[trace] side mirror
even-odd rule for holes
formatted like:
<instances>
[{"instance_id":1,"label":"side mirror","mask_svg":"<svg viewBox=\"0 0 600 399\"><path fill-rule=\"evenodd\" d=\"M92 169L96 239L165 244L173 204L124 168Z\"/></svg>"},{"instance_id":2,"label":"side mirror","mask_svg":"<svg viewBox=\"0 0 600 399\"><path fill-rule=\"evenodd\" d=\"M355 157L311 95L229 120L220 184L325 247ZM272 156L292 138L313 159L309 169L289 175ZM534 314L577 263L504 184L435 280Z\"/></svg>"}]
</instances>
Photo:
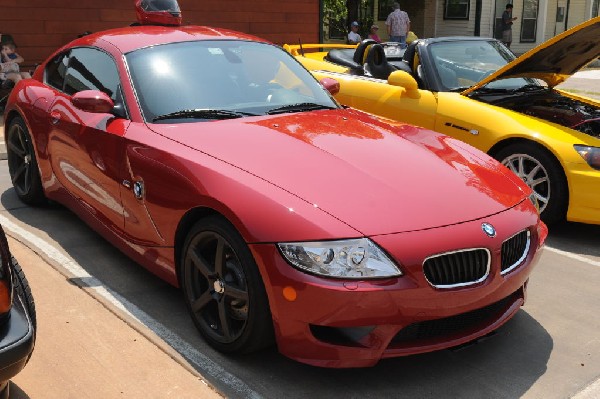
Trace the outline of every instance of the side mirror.
<instances>
[{"instance_id":1,"label":"side mirror","mask_svg":"<svg viewBox=\"0 0 600 399\"><path fill-rule=\"evenodd\" d=\"M70 100L74 106L81 110L93 113L111 113L114 107L114 103L110 97L104 92L97 90L86 90L75 93Z\"/></svg>"},{"instance_id":2,"label":"side mirror","mask_svg":"<svg viewBox=\"0 0 600 399\"><path fill-rule=\"evenodd\" d=\"M405 88L408 94L413 94L418 93L418 84L414 77L407 72L398 70L391 73L388 78L388 84Z\"/></svg>"},{"instance_id":3,"label":"side mirror","mask_svg":"<svg viewBox=\"0 0 600 399\"><path fill-rule=\"evenodd\" d=\"M324 78L320 80L320 84L332 95L336 95L340 90L340 83L336 80L332 78Z\"/></svg>"}]
</instances>

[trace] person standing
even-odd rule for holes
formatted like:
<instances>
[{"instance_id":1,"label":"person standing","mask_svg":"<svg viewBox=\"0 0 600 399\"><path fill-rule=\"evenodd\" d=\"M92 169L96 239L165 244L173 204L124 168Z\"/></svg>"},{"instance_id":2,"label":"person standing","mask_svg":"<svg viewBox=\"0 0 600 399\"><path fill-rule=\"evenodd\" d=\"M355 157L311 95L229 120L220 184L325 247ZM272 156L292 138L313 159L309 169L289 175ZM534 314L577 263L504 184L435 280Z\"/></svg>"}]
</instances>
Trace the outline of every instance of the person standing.
<instances>
[{"instance_id":1,"label":"person standing","mask_svg":"<svg viewBox=\"0 0 600 399\"><path fill-rule=\"evenodd\" d=\"M410 30L410 20L408 14L400 9L400 5L397 2L393 4L393 10L388 16L385 23L387 27L388 34L390 38L389 40L391 41L400 43L402 47L406 47L406 39L407 35Z\"/></svg>"},{"instance_id":2,"label":"person standing","mask_svg":"<svg viewBox=\"0 0 600 399\"><path fill-rule=\"evenodd\" d=\"M512 41L512 27L513 23L518 17L512 17L513 4L508 3L505 10L502 15L502 41L509 49Z\"/></svg>"},{"instance_id":3,"label":"person standing","mask_svg":"<svg viewBox=\"0 0 600 399\"><path fill-rule=\"evenodd\" d=\"M348 44L357 44L361 42L362 38L359 33L358 35L359 24L356 20L351 23L350 31L347 36Z\"/></svg>"}]
</instances>

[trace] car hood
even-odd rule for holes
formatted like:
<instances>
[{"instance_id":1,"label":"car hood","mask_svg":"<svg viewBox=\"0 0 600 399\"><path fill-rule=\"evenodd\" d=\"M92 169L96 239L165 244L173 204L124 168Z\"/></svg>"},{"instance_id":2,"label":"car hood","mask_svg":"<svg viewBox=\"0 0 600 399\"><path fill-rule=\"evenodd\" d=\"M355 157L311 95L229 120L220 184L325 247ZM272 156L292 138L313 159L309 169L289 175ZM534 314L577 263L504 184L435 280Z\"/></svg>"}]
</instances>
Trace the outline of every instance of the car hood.
<instances>
[{"instance_id":1,"label":"car hood","mask_svg":"<svg viewBox=\"0 0 600 399\"><path fill-rule=\"evenodd\" d=\"M546 82L551 88L561 83L586 65L600 56L600 16L576 26L554 37L529 51L462 93L466 95L495 80L519 77L537 78Z\"/></svg>"},{"instance_id":2,"label":"car hood","mask_svg":"<svg viewBox=\"0 0 600 399\"><path fill-rule=\"evenodd\" d=\"M523 200L527 188L507 169L480 151L455 139L417 127L388 121L354 110L327 110L281 115L206 122L148 125L157 133L216 158L268 182L302 199L366 235L373 235L418 230L459 223L498 213L517 204Z\"/></svg>"}]
</instances>

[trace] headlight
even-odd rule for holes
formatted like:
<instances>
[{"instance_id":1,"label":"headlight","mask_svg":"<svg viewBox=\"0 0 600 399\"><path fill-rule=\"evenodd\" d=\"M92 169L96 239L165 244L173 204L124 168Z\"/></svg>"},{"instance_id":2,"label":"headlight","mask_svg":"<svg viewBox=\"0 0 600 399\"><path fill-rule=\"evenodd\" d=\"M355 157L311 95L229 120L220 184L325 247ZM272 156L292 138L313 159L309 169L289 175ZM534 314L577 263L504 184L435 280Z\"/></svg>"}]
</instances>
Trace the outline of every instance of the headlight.
<instances>
[{"instance_id":1,"label":"headlight","mask_svg":"<svg viewBox=\"0 0 600 399\"><path fill-rule=\"evenodd\" d=\"M540 209L540 208L538 200L534 191L529 195L529 199L532 203L536 209L539 215Z\"/></svg>"},{"instance_id":2,"label":"headlight","mask_svg":"<svg viewBox=\"0 0 600 399\"><path fill-rule=\"evenodd\" d=\"M370 239L364 238L335 241L311 242L279 243L278 247L287 261L294 266L305 271L323 276L350 279L378 278L399 276L403 274L391 259Z\"/></svg>"},{"instance_id":3,"label":"headlight","mask_svg":"<svg viewBox=\"0 0 600 399\"><path fill-rule=\"evenodd\" d=\"M574 145L574 148L579 154L591 167L595 169L600 170L600 148L596 147L580 145Z\"/></svg>"}]
</instances>

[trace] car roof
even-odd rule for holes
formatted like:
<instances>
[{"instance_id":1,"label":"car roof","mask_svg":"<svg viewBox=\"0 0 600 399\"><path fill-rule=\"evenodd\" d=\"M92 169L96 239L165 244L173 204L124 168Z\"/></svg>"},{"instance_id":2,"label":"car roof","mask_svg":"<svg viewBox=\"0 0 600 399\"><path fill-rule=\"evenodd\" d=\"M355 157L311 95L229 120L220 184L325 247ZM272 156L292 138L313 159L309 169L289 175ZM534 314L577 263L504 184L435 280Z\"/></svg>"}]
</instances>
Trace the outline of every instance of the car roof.
<instances>
[{"instance_id":1,"label":"car roof","mask_svg":"<svg viewBox=\"0 0 600 399\"><path fill-rule=\"evenodd\" d=\"M77 46L98 46L103 47L102 42L108 42L118 49L124 54L137 49L163 44L177 42L208 40L247 40L263 42L268 42L263 39L254 36L231 30L203 26L187 25L178 27L164 26L132 26L93 33L82 37L70 43L68 47Z\"/></svg>"}]
</instances>

